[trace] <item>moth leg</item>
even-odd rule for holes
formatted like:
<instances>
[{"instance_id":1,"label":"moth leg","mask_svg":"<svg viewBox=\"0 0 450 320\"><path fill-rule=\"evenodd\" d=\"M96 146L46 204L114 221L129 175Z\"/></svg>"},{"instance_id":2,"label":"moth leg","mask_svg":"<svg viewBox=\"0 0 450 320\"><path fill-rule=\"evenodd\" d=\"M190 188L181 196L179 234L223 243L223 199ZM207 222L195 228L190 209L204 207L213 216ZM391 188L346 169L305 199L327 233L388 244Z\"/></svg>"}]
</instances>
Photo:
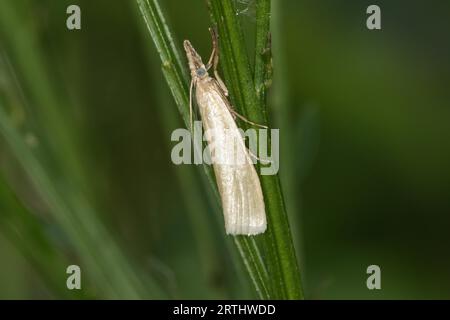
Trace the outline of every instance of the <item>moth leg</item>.
<instances>
[{"instance_id":1,"label":"moth leg","mask_svg":"<svg viewBox=\"0 0 450 320\"><path fill-rule=\"evenodd\" d=\"M212 51L209 59L208 62L205 66L208 71L214 64L214 69L216 69L218 62L218 43L217 39L218 39L215 29L211 28L209 28L210 34L211 32L212 42Z\"/></svg>"},{"instance_id":2,"label":"moth leg","mask_svg":"<svg viewBox=\"0 0 450 320\"><path fill-rule=\"evenodd\" d=\"M218 73L217 68L219 61L219 55L218 36L217 31L213 28L209 28L210 33L211 33L213 49L210 57L208 62L206 66L207 71L208 70L212 67L213 67L214 75L217 81L225 96L228 96L228 90Z\"/></svg>"},{"instance_id":3,"label":"moth leg","mask_svg":"<svg viewBox=\"0 0 450 320\"><path fill-rule=\"evenodd\" d=\"M258 160L262 163L265 164L273 163L273 161L268 159L264 159L260 158L254 154L253 153L250 149L247 148L247 150L251 158Z\"/></svg>"},{"instance_id":4,"label":"moth leg","mask_svg":"<svg viewBox=\"0 0 450 320\"><path fill-rule=\"evenodd\" d=\"M228 90L226 86L218 74L217 70L214 70L214 74L217 81L221 89L226 97L228 97L229 93L228 94Z\"/></svg>"},{"instance_id":5,"label":"moth leg","mask_svg":"<svg viewBox=\"0 0 450 320\"><path fill-rule=\"evenodd\" d=\"M236 116L245 122L255 126L267 129L268 127L269 126L262 125L251 121L246 118L233 109L233 107L227 104L228 109L234 117L235 118Z\"/></svg>"},{"instance_id":6,"label":"moth leg","mask_svg":"<svg viewBox=\"0 0 450 320\"><path fill-rule=\"evenodd\" d=\"M226 86L220 77L217 71L217 69L219 58L218 35L214 28L208 28L211 34L213 47L211 55L205 69L209 70L212 66L214 71L215 79L220 88L225 96L228 97L228 90ZM267 126L258 124L251 121L247 119L243 116L236 112L231 105L227 104L228 109L231 113L234 119L237 117L246 122L253 125L264 128L268 128Z\"/></svg>"}]
</instances>

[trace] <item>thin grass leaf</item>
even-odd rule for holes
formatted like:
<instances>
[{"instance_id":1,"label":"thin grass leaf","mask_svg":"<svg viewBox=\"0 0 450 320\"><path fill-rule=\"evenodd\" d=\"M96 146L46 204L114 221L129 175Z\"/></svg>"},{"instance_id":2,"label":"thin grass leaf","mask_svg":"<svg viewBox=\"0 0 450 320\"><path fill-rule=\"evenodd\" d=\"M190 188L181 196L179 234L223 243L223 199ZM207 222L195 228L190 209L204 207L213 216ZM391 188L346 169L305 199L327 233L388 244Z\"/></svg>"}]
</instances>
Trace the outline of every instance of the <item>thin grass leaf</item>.
<instances>
[{"instance_id":1,"label":"thin grass leaf","mask_svg":"<svg viewBox=\"0 0 450 320\"><path fill-rule=\"evenodd\" d=\"M145 283L149 287L144 287L143 281L136 277L136 271L118 249L104 228L96 219L96 215L82 197L74 190L66 194L65 198L61 197L57 190L41 165L25 144L23 140L8 120L8 115L4 112L4 108L0 104L0 134L6 140L15 156L30 178L41 198L45 200L52 215L56 221L63 229L76 249L83 264L83 269L95 279L95 283L103 296L113 298L125 298L164 297L164 294L155 283Z\"/></svg>"},{"instance_id":2,"label":"thin grass leaf","mask_svg":"<svg viewBox=\"0 0 450 320\"><path fill-rule=\"evenodd\" d=\"M260 0L256 2L256 18L255 49L254 72L254 84L257 97L261 105L263 106L264 118L267 119L266 95L267 91L271 84L271 71L272 67L271 46L270 20L271 18L271 0Z\"/></svg>"},{"instance_id":3,"label":"thin grass leaf","mask_svg":"<svg viewBox=\"0 0 450 320\"><path fill-rule=\"evenodd\" d=\"M46 153L56 158L58 163L53 164L62 166L66 171L72 174L71 179L80 186L85 186L84 176L77 152L78 143L73 132L73 122L68 121L61 111L63 106L70 105L57 92L52 85L52 80L47 71L47 62L40 47L38 34L29 23L23 21L31 21L32 6L30 2L23 0L2 5L0 12L0 39L5 48L18 76L18 80L24 89L26 98L33 102L30 112L36 124L40 126L41 133L45 139L45 143Z\"/></svg>"},{"instance_id":4,"label":"thin grass leaf","mask_svg":"<svg viewBox=\"0 0 450 320\"><path fill-rule=\"evenodd\" d=\"M15 158L30 180L36 197L44 202L46 211L50 214L52 221L63 231L77 257L76 261L81 261L83 274L92 281L93 295L103 298L162 298L167 297L166 293L152 277L140 271L119 248L108 231L99 219L91 204L86 200L83 185L78 176L83 175L82 170L77 163L78 151L71 137L71 132L61 114L62 107L69 104L66 100L59 98L46 71L44 55L39 45L36 34L29 24L22 23L27 1L19 5L5 4L0 12L0 19L2 43L13 58L13 64L19 71L19 79L23 81L29 95L26 97L31 103L38 120L33 126L38 136L42 137L38 151L34 150L27 144L21 131L7 110L14 110L15 106L4 104L11 100L4 97L7 93L0 86L0 135L9 147L2 151ZM9 71L2 59L0 66L0 74L6 77L5 82L10 84L15 82L7 76ZM14 103L24 103L19 99L15 99Z\"/></svg>"},{"instance_id":5,"label":"thin grass leaf","mask_svg":"<svg viewBox=\"0 0 450 320\"><path fill-rule=\"evenodd\" d=\"M162 61L163 72L184 122L187 128L189 128L189 83L186 64L180 58L178 46L174 42L157 0L137 0L140 9L150 34L154 42ZM268 278L268 273L262 262L263 258L254 238L244 237L234 237L234 241L239 252L242 260L249 273L257 293L260 298L267 299L273 297L269 291ZM204 168L217 202L221 203L211 168L205 165Z\"/></svg>"},{"instance_id":6,"label":"thin grass leaf","mask_svg":"<svg viewBox=\"0 0 450 320\"><path fill-rule=\"evenodd\" d=\"M0 175L0 229L3 233L15 246L23 255L37 270L42 277L46 280L46 284L53 294L60 297L81 299L89 298L88 293L82 290L67 290L66 283L67 274L65 272L66 267L71 264L68 259L57 250L58 246L54 244L44 231L42 222L38 220L38 215L29 211L29 209L25 208L9 187L4 178Z\"/></svg>"},{"instance_id":7,"label":"thin grass leaf","mask_svg":"<svg viewBox=\"0 0 450 320\"><path fill-rule=\"evenodd\" d=\"M258 97L245 47L243 33L233 0L209 0L209 7L214 21L219 29L222 61L226 61L222 65L227 83L231 88L232 100L241 103L235 107L252 121L263 124L267 124L265 104L261 98L265 95L260 93ZM299 299L303 298L299 271L285 206L278 175L266 176L261 176L261 182L265 200L268 217L268 231L262 236L265 255L265 263L269 272L271 288L275 298L286 299ZM267 18L270 14L270 4L261 2L257 6L257 37L256 43L260 51L267 40L268 23ZM265 71L258 57L254 63L258 68L255 79L258 83L258 89L265 90L265 86L261 86Z\"/></svg>"}]
</instances>

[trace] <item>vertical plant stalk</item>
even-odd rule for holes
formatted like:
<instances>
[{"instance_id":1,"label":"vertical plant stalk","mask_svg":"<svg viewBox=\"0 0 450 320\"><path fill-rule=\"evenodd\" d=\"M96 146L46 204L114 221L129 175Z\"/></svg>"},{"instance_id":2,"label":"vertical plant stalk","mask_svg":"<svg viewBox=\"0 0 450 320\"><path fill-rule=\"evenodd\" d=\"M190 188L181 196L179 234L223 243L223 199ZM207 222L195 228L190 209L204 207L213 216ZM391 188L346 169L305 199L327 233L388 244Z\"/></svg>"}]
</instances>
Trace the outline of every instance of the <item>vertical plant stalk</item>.
<instances>
[{"instance_id":1,"label":"vertical plant stalk","mask_svg":"<svg viewBox=\"0 0 450 320\"><path fill-rule=\"evenodd\" d=\"M237 236L234 240L255 287L260 298L287 299L303 299L299 273L279 180L277 175L260 177L264 194L269 223L268 231L263 235L255 237ZM257 55L255 59L256 70L253 76L245 49L242 30L237 18L233 2L228 0L210 0L208 4L214 20L218 26L221 45L221 63L230 92L232 102L240 112L253 121L261 123L267 123L265 98L268 70L267 59L263 58L269 40L270 1L265 0L257 4L258 16L262 17L257 26ZM174 42L157 0L136 0L162 61L163 72L186 126L190 127L188 114L189 106L188 78L182 61L178 53L178 47ZM217 201L220 201L214 179L210 177L211 186L215 192ZM212 175L210 168L205 170L208 175Z\"/></svg>"},{"instance_id":2,"label":"vertical plant stalk","mask_svg":"<svg viewBox=\"0 0 450 320\"><path fill-rule=\"evenodd\" d=\"M180 113L187 128L190 128L189 117L189 78L180 56L178 47L175 43L160 7L158 1L154 0L137 0L137 2L143 18L155 45L162 62L162 71L167 83L174 98L179 112ZM214 179L212 171L209 167L203 165L207 179L214 185ZM215 196L219 198L217 187L215 191Z\"/></svg>"},{"instance_id":3,"label":"vertical plant stalk","mask_svg":"<svg viewBox=\"0 0 450 320\"><path fill-rule=\"evenodd\" d=\"M259 104L255 94L254 84L247 55L245 49L245 45L241 45L244 41L241 27L233 21L236 12L232 2L220 1L210 1L209 6L213 20L219 30L220 51L221 57L221 63L230 92L232 102L237 110L251 120L260 123L267 123L267 119L262 119ZM283 288L283 280L280 263L277 257L272 229L272 224L267 204L267 194L264 188L262 178L261 180L266 208L266 212L268 216L268 228L264 235L253 238L244 237L246 241L250 241L265 255L261 262L267 274L266 285L267 289L270 293L270 298L279 299L285 299L287 296ZM245 127L245 123L240 124Z\"/></svg>"},{"instance_id":4,"label":"vertical plant stalk","mask_svg":"<svg viewBox=\"0 0 450 320\"><path fill-rule=\"evenodd\" d=\"M158 0L136 0L142 15L162 62L162 70L164 75L186 127L189 128L189 81L186 64L181 60L178 47L173 40L171 33L159 5ZM243 263L250 275L251 280L255 287L256 292L261 299L267 299L275 297L270 291L268 283L268 273L263 263L263 257L254 239L246 237L234 237L234 241ZM215 196L216 201L220 204L220 199L211 167L204 165L204 169L211 187Z\"/></svg>"},{"instance_id":5,"label":"vertical plant stalk","mask_svg":"<svg viewBox=\"0 0 450 320\"><path fill-rule=\"evenodd\" d=\"M256 18L255 50L254 73L254 82L256 94L259 101L263 108L265 120L267 117L266 93L271 84L272 67L271 46L270 19L271 17L271 0L260 0L256 2Z\"/></svg>"},{"instance_id":6,"label":"vertical plant stalk","mask_svg":"<svg viewBox=\"0 0 450 320\"><path fill-rule=\"evenodd\" d=\"M209 7L213 18L219 30L221 49L222 67L236 108L253 121L258 123L267 124L265 97L266 86L267 66L262 55L267 46L269 36L270 0L257 0L257 18L255 70L253 78L246 50L242 29L232 0L209 0ZM266 264L270 273L272 289L277 298L298 299L303 298L299 269L297 263L287 215L278 175L261 176L261 182L265 200L268 217L268 231L262 236L265 240Z\"/></svg>"}]
</instances>

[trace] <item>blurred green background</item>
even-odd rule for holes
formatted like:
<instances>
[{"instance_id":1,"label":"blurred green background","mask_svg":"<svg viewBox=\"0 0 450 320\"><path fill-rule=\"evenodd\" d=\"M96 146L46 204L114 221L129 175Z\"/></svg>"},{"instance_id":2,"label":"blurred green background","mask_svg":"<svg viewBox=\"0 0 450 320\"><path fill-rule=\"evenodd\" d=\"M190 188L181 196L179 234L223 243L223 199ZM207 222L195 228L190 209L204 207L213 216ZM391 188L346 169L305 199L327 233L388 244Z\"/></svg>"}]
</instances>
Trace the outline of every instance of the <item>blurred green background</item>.
<instances>
[{"instance_id":1,"label":"blurred green background","mask_svg":"<svg viewBox=\"0 0 450 320\"><path fill-rule=\"evenodd\" d=\"M3 0L0 9L0 298L253 298L252 289L238 261L232 241L224 235L222 217L210 195L201 188L202 172L190 166L174 166L170 160L170 131L183 125L161 73L159 59L134 1ZM281 130L281 175L300 262L307 299L450 298L450 43L449 1L376 1L382 12L382 31L369 31L366 27L366 9L372 1L287 0L274 3L273 24L274 77L271 114L272 126ZM209 17L204 0L160 1L178 42L189 38L205 57L210 52ZM236 5L251 44L254 23L254 1L237 1ZM71 264L81 265L83 290L76 292L65 289L66 267ZM66 28L66 7L72 3L81 6L82 30L70 31ZM382 291L366 289L366 268L374 263L382 268Z\"/></svg>"}]
</instances>

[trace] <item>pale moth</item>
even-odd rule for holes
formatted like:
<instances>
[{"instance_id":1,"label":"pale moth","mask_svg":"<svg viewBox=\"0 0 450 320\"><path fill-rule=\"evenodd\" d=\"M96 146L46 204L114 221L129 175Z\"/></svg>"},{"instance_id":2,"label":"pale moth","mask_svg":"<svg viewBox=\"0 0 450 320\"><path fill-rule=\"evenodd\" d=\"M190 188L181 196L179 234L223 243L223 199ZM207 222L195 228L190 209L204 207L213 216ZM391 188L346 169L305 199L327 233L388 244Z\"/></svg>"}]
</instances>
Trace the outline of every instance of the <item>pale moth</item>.
<instances>
[{"instance_id":1,"label":"pale moth","mask_svg":"<svg viewBox=\"0 0 450 320\"><path fill-rule=\"evenodd\" d=\"M190 120L192 129L192 95L195 88L195 95L211 157L219 192L221 197L226 233L233 235L255 235L265 232L267 226L264 200L259 178L252 161L251 156L242 137L239 132L234 117L237 116L246 121L253 124L234 111L227 98L228 92L223 82L218 75L217 71L218 57L218 43L215 31L211 29L213 47L210 59L205 67L200 56L188 40L183 41L192 77L190 89ZM208 71L213 66L214 78L209 76Z\"/></svg>"}]
</instances>

